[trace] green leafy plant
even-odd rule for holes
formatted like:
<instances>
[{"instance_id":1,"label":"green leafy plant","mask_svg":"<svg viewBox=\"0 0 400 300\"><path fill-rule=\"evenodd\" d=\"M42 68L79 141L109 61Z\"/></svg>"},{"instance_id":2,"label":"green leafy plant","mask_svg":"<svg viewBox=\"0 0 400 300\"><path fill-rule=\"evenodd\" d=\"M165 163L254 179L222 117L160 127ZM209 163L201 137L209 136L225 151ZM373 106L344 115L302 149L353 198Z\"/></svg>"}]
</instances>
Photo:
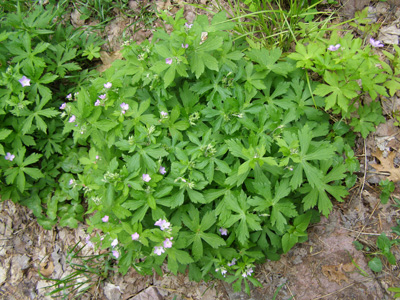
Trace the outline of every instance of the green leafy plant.
<instances>
[{"instance_id":1,"label":"green leafy plant","mask_svg":"<svg viewBox=\"0 0 400 300\"><path fill-rule=\"evenodd\" d=\"M80 76L84 74L88 80L94 73L87 70L88 62L82 55L86 49L102 43L94 36L73 29L72 25L65 26L61 23L61 15L64 10L64 4L43 6L38 4L28 3L22 4L17 1L14 12L8 12L1 15L2 23L0 30L0 154L4 155L0 162L2 199L10 199L28 206L33 212L41 225L48 229L59 221L64 226L76 227L78 221L83 221L84 208L81 203L82 199L76 188L73 192L62 178L62 170L70 170L68 163L76 154L73 149L73 140L62 133L63 122L59 118L64 99L72 97L66 87L84 83Z\"/></svg>"},{"instance_id":2,"label":"green leafy plant","mask_svg":"<svg viewBox=\"0 0 400 300\"><path fill-rule=\"evenodd\" d=\"M64 134L73 136L75 155L64 162L62 181L70 195L83 194L87 198L90 230L100 229L104 234L92 239L100 248L113 250L111 256L118 260L119 270L124 273L131 267L144 274L160 272L164 260L172 273L188 271L191 280L216 278L225 279L237 290L243 285L248 293L251 285L260 285L254 277L255 265L266 258L279 259L280 254L288 252L296 243L306 241L308 224L318 221L320 212L327 216L332 209L331 196L342 202L347 193L344 183L350 174L346 169L356 169L350 150L348 159L343 155L345 138L333 131L327 114L315 108L314 102L321 106L323 99L310 93L317 85L306 81L305 73L294 66L293 62L282 59L280 50L254 49L242 52L240 44L236 45L227 31L235 26L222 13L215 15L210 24L205 16L199 16L193 24L187 24L180 10L174 18L165 13L161 15L174 29L170 35L160 28L155 32L152 42L126 46L122 52L124 60L115 62L102 78L93 79L90 85L79 88L63 108Z\"/></svg>"},{"instance_id":3,"label":"green leafy plant","mask_svg":"<svg viewBox=\"0 0 400 300\"><path fill-rule=\"evenodd\" d=\"M379 102L373 101L369 104L363 104L361 100L361 95L368 94L374 101L379 95L388 96L387 88L390 82L396 81L395 77L388 76L392 71L385 63L381 63L378 56L373 53L372 48L380 46L380 42L370 39L370 45L362 47L362 40L355 38L349 33L340 39L334 31L331 36L330 40L325 40L321 39L304 45L304 41L296 45L296 52L289 55L289 58L294 59L297 67L305 68L320 75L324 81L315 89L314 94L325 98L325 102L324 106L326 110L331 110L335 114L340 114L345 118L351 118L350 125L365 138L370 131L375 131L375 126L385 121L385 119L382 115L382 110ZM358 117L351 117L351 114L357 112ZM389 90L390 94L393 95L394 90ZM379 64L382 68L378 68Z\"/></svg>"},{"instance_id":4,"label":"green leafy plant","mask_svg":"<svg viewBox=\"0 0 400 300\"><path fill-rule=\"evenodd\" d=\"M394 296L395 298L399 298L400 296L400 288L398 287L392 287L388 288L388 291L396 293Z\"/></svg>"},{"instance_id":5,"label":"green leafy plant","mask_svg":"<svg viewBox=\"0 0 400 300\"><path fill-rule=\"evenodd\" d=\"M380 197L382 204L386 204L388 201L391 194L395 189L395 186L393 182L387 179L385 180L381 180L379 183L380 189L381 187L381 192Z\"/></svg>"},{"instance_id":6,"label":"green leafy plant","mask_svg":"<svg viewBox=\"0 0 400 300\"><path fill-rule=\"evenodd\" d=\"M377 272L381 272L383 268L383 264L380 256L384 256L390 264L395 265L397 260L391 251L392 246L399 244L400 240L396 239L392 239L392 240L387 237L385 233L382 233L378 238L376 244L378 251L371 252L371 250L369 247L365 247L361 242L355 241L353 243L357 250L364 250L369 252L368 255L373 257L368 263L368 265L372 271Z\"/></svg>"}]
</instances>

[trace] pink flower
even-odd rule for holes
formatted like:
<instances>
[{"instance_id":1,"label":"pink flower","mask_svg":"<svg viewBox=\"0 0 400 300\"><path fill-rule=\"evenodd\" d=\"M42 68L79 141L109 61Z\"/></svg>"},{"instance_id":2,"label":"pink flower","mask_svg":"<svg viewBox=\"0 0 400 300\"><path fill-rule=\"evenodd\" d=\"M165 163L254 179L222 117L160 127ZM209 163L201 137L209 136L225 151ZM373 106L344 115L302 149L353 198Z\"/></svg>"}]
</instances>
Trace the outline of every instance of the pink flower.
<instances>
[{"instance_id":1,"label":"pink flower","mask_svg":"<svg viewBox=\"0 0 400 300\"><path fill-rule=\"evenodd\" d=\"M231 266L232 266L236 264L237 259L235 258L233 258L231 262L226 265Z\"/></svg>"},{"instance_id":2,"label":"pink flower","mask_svg":"<svg viewBox=\"0 0 400 300\"><path fill-rule=\"evenodd\" d=\"M165 167L161 166L160 166L159 170L160 174L164 175L166 172L166 171Z\"/></svg>"},{"instance_id":3,"label":"pink flower","mask_svg":"<svg viewBox=\"0 0 400 300\"><path fill-rule=\"evenodd\" d=\"M169 228L170 227L170 223L163 219L159 219L159 220L155 222L155 226L160 226L160 228L162 231Z\"/></svg>"},{"instance_id":4,"label":"pink flower","mask_svg":"<svg viewBox=\"0 0 400 300\"><path fill-rule=\"evenodd\" d=\"M70 92L66 97L67 99L71 99L72 98L72 94Z\"/></svg>"},{"instance_id":5,"label":"pink flower","mask_svg":"<svg viewBox=\"0 0 400 300\"><path fill-rule=\"evenodd\" d=\"M73 114L69 119L69 123L71 123L75 122L76 118L75 114L74 116Z\"/></svg>"},{"instance_id":6,"label":"pink flower","mask_svg":"<svg viewBox=\"0 0 400 300\"><path fill-rule=\"evenodd\" d=\"M94 104L94 106L99 106L101 103L99 99L97 99L97 100Z\"/></svg>"},{"instance_id":7,"label":"pink flower","mask_svg":"<svg viewBox=\"0 0 400 300\"><path fill-rule=\"evenodd\" d=\"M13 160L15 157L15 155L14 155L9 152L7 152L5 158L6 160L13 161Z\"/></svg>"},{"instance_id":8,"label":"pink flower","mask_svg":"<svg viewBox=\"0 0 400 300\"><path fill-rule=\"evenodd\" d=\"M104 83L104 87L107 89L110 89L112 87L112 83L108 82L105 84Z\"/></svg>"},{"instance_id":9,"label":"pink flower","mask_svg":"<svg viewBox=\"0 0 400 300\"><path fill-rule=\"evenodd\" d=\"M115 238L111 244L112 247L114 247L118 245L118 240L116 239Z\"/></svg>"},{"instance_id":10,"label":"pink flower","mask_svg":"<svg viewBox=\"0 0 400 300\"><path fill-rule=\"evenodd\" d=\"M75 180L74 179L70 179L69 181L69 185L73 185L75 182Z\"/></svg>"},{"instance_id":11,"label":"pink flower","mask_svg":"<svg viewBox=\"0 0 400 300\"><path fill-rule=\"evenodd\" d=\"M166 64L167 64L171 65L172 63L172 58L166 58L166 61L165 59Z\"/></svg>"},{"instance_id":12,"label":"pink flower","mask_svg":"<svg viewBox=\"0 0 400 300\"><path fill-rule=\"evenodd\" d=\"M133 241L134 240L138 240L139 239L139 235L136 231L135 233L131 235Z\"/></svg>"},{"instance_id":13,"label":"pink flower","mask_svg":"<svg viewBox=\"0 0 400 300\"><path fill-rule=\"evenodd\" d=\"M94 248L94 244L90 241L90 235L87 235L85 239L85 241L88 246L92 248Z\"/></svg>"},{"instance_id":14,"label":"pink flower","mask_svg":"<svg viewBox=\"0 0 400 300\"><path fill-rule=\"evenodd\" d=\"M64 110L66 107L66 103L63 103L59 108L60 110Z\"/></svg>"},{"instance_id":15,"label":"pink flower","mask_svg":"<svg viewBox=\"0 0 400 300\"><path fill-rule=\"evenodd\" d=\"M228 230L224 228L219 228L220 234L223 235L228 235Z\"/></svg>"},{"instance_id":16,"label":"pink flower","mask_svg":"<svg viewBox=\"0 0 400 300\"><path fill-rule=\"evenodd\" d=\"M143 174L142 177L143 181L148 182L152 179L151 178L149 174Z\"/></svg>"},{"instance_id":17,"label":"pink flower","mask_svg":"<svg viewBox=\"0 0 400 300\"><path fill-rule=\"evenodd\" d=\"M117 250L113 250L112 253L114 257L118 259L120 254L119 253Z\"/></svg>"},{"instance_id":18,"label":"pink flower","mask_svg":"<svg viewBox=\"0 0 400 300\"><path fill-rule=\"evenodd\" d=\"M164 243L164 248L171 248L172 246L172 241L170 241L174 238L170 237L172 238L168 238L164 240L163 245Z\"/></svg>"},{"instance_id":19,"label":"pink flower","mask_svg":"<svg viewBox=\"0 0 400 300\"><path fill-rule=\"evenodd\" d=\"M98 97L103 100L106 98L106 94L103 94Z\"/></svg>"},{"instance_id":20,"label":"pink flower","mask_svg":"<svg viewBox=\"0 0 400 300\"><path fill-rule=\"evenodd\" d=\"M30 86L30 79L25 76L24 76L19 80L17 80L21 83L22 87L29 86Z\"/></svg>"},{"instance_id":21,"label":"pink flower","mask_svg":"<svg viewBox=\"0 0 400 300\"><path fill-rule=\"evenodd\" d=\"M167 117L168 115L168 113L163 111L160 112L160 113L162 117Z\"/></svg>"},{"instance_id":22,"label":"pink flower","mask_svg":"<svg viewBox=\"0 0 400 300\"><path fill-rule=\"evenodd\" d=\"M187 44L181 44L182 48L188 49L187 48L190 46Z\"/></svg>"},{"instance_id":23,"label":"pink flower","mask_svg":"<svg viewBox=\"0 0 400 300\"><path fill-rule=\"evenodd\" d=\"M154 249L154 253L160 256L161 254L165 252L164 248L161 246L155 246Z\"/></svg>"},{"instance_id":24,"label":"pink flower","mask_svg":"<svg viewBox=\"0 0 400 300\"><path fill-rule=\"evenodd\" d=\"M328 50L334 52L332 51L336 51L342 46L339 44L335 45L331 45L327 48Z\"/></svg>"},{"instance_id":25,"label":"pink flower","mask_svg":"<svg viewBox=\"0 0 400 300\"><path fill-rule=\"evenodd\" d=\"M185 23L185 27L188 29L190 29L193 25L194 24Z\"/></svg>"},{"instance_id":26,"label":"pink flower","mask_svg":"<svg viewBox=\"0 0 400 300\"><path fill-rule=\"evenodd\" d=\"M129 109L129 105L125 103L122 103L120 106L123 112L124 111L125 111Z\"/></svg>"},{"instance_id":27,"label":"pink flower","mask_svg":"<svg viewBox=\"0 0 400 300\"><path fill-rule=\"evenodd\" d=\"M97 161L99 158L99 156L97 154L95 158Z\"/></svg>"},{"instance_id":28,"label":"pink flower","mask_svg":"<svg viewBox=\"0 0 400 300\"><path fill-rule=\"evenodd\" d=\"M377 40L375 40L372 38L371 37L369 41L370 43L373 47L384 47L384 44Z\"/></svg>"},{"instance_id":29,"label":"pink flower","mask_svg":"<svg viewBox=\"0 0 400 300\"><path fill-rule=\"evenodd\" d=\"M102 219L102 221L106 223L107 222L109 221L109 216L105 215Z\"/></svg>"}]
</instances>

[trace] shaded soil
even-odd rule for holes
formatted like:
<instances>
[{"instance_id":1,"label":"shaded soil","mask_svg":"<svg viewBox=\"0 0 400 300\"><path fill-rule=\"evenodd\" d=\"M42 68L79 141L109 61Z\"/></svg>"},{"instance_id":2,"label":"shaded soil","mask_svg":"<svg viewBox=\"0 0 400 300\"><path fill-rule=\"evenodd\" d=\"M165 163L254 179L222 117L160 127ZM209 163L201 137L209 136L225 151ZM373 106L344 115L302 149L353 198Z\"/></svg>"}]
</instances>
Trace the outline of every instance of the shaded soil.
<instances>
[{"instance_id":1,"label":"shaded soil","mask_svg":"<svg viewBox=\"0 0 400 300\"><path fill-rule=\"evenodd\" d=\"M243 293L234 293L230 285L217 281L195 283L189 281L185 275L173 276L164 267L164 276L139 276L133 268L124 276L111 272L106 279L92 274L87 292L79 299L107 299L118 300L133 299L137 300L154 299L272 299L275 293L277 299L315 300L320 299L332 300L337 299L394 299L387 291L387 287L400 286L400 265L390 265L383 257L384 267L381 273L373 273L368 266L368 261L372 258L369 254L376 251L376 239L383 231L389 238L397 238L390 230L400 218L400 210L393 206L393 197L386 206L380 203L377 183L389 175L400 173L398 169L399 155L399 128L394 126L390 113L393 107L400 107L399 96L384 100L384 106L387 112L388 123L380 125L376 133L371 135L365 140L360 139L355 151L360 160L361 170L358 182L351 192L351 196L343 203L335 203L334 210L328 219L323 218L321 222L308 229L309 240L302 244L297 245L279 261L269 261L257 267L255 277L263 284L262 288L252 289L251 297ZM27 208L17 205L10 201L0 202L0 299L52 299L45 294L52 289L43 289L52 283L41 278L38 271L44 275L56 279L64 278L72 272L67 255L69 249L79 242L84 243L86 226L82 224L76 230L56 227L51 231L47 231L38 226L32 214ZM115 12L117 16L102 33L108 42L104 50L114 52L102 54L103 63L108 64L116 57L123 42L131 39L139 42L151 37L153 28L157 25L157 19L151 25L142 20ZM394 167L389 173L372 168L372 164L383 164L382 160L387 158L390 153L395 153L392 163ZM194 7L185 5L185 15L189 21L194 19L197 12ZM141 5L153 4L167 9L170 1L142 1ZM134 15L142 12L138 1L130 1L129 5ZM356 250L352 243L356 240L369 248L369 252ZM170 9L171 14L183 5L182 1L171 1L177 4ZM94 254L93 249L86 246L81 254L88 255ZM400 249L396 246L391 250L400 262ZM396 189L392 197L400 196L399 186L396 182ZM79 22L79 17L71 16L71 22ZM377 149L382 150L382 156L376 157ZM208 1L191 1L195 3L211 3ZM385 7L392 13L392 5ZM356 0L354 5L361 5ZM369 4L367 0L362 6Z\"/></svg>"}]
</instances>

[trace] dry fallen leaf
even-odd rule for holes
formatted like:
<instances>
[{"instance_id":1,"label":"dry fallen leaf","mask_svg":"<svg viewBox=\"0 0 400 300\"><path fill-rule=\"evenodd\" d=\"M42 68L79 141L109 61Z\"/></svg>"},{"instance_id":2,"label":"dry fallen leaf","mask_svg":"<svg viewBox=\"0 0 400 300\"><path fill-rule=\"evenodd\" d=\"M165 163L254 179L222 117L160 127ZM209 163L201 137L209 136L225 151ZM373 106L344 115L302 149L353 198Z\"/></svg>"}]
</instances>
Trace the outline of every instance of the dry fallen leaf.
<instances>
[{"instance_id":1,"label":"dry fallen leaf","mask_svg":"<svg viewBox=\"0 0 400 300\"><path fill-rule=\"evenodd\" d=\"M376 157L380 162L382 164L370 164L373 168L377 170L377 171L390 173L390 176L387 177L388 180L395 182L399 182L400 180L400 169L395 167L394 163L394 159L396 156L396 152L390 152L387 158L383 158L382 151L378 150L374 153L371 154Z\"/></svg>"},{"instance_id":2,"label":"dry fallen leaf","mask_svg":"<svg viewBox=\"0 0 400 300\"><path fill-rule=\"evenodd\" d=\"M52 261L47 262L49 263L44 262L40 263L40 272L43 276L48 277L53 273L54 269L54 265Z\"/></svg>"},{"instance_id":3,"label":"dry fallen leaf","mask_svg":"<svg viewBox=\"0 0 400 300\"><path fill-rule=\"evenodd\" d=\"M116 51L109 54L107 52L103 51L101 51L100 54L100 59L101 59L103 64L98 67L97 66L97 71L102 72L103 72L109 68L115 60L120 59L122 59L122 53L121 55L120 51Z\"/></svg>"},{"instance_id":4,"label":"dry fallen leaf","mask_svg":"<svg viewBox=\"0 0 400 300\"><path fill-rule=\"evenodd\" d=\"M322 273L327 277L329 281L334 281L340 285L342 280L346 282L348 282L348 278L347 277L343 272L343 264L338 264L340 265L326 265L322 266Z\"/></svg>"}]
</instances>

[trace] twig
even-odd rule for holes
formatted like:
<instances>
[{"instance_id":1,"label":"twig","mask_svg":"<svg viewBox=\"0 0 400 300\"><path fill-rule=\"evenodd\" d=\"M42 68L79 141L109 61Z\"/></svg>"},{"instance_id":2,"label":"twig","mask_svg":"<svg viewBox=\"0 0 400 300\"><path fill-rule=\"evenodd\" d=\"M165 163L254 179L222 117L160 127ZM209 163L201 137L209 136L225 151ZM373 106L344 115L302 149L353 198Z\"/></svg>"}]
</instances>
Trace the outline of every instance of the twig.
<instances>
[{"instance_id":1,"label":"twig","mask_svg":"<svg viewBox=\"0 0 400 300\"><path fill-rule=\"evenodd\" d=\"M349 229L345 227L341 227L341 228L352 232L357 232L360 236L361 234L364 235L369 235L378 236L381 234L375 233L365 233L355 230Z\"/></svg>"},{"instance_id":2,"label":"twig","mask_svg":"<svg viewBox=\"0 0 400 300\"><path fill-rule=\"evenodd\" d=\"M360 192L360 201L362 198L362 193L364 189L366 179L367 169L367 158L366 143L365 139L363 139L364 141L364 173L363 180Z\"/></svg>"}]
</instances>

